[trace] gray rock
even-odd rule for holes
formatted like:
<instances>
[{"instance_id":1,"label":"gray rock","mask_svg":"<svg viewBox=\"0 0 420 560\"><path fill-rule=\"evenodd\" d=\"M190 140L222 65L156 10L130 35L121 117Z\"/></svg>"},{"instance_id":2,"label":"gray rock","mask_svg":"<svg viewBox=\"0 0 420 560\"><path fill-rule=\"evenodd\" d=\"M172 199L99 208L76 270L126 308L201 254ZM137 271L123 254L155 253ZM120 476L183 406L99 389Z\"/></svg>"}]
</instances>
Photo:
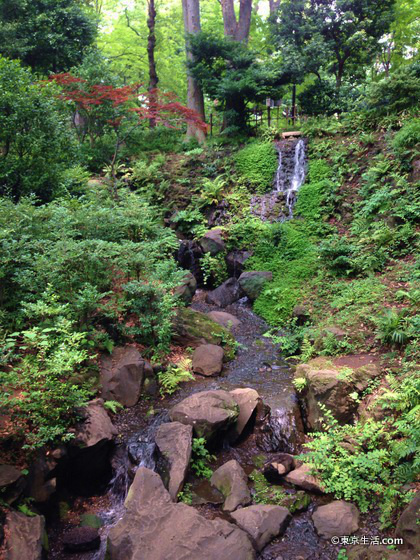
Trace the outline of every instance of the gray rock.
<instances>
[{"instance_id":1,"label":"gray rock","mask_svg":"<svg viewBox=\"0 0 420 560\"><path fill-rule=\"evenodd\" d=\"M217 488L222 493L225 498L223 509L225 511L231 512L237 509L240 505L244 506L251 502L251 495L247 483L248 478L243 469L236 460L231 460L220 467L214 472L210 480L211 484Z\"/></svg>"},{"instance_id":2,"label":"gray rock","mask_svg":"<svg viewBox=\"0 0 420 560\"><path fill-rule=\"evenodd\" d=\"M310 474L312 468L308 465L304 464L298 468L291 471L283 477L283 480L299 488L301 488L310 492L319 493L323 493L323 488L321 482L317 478Z\"/></svg>"},{"instance_id":3,"label":"gray rock","mask_svg":"<svg viewBox=\"0 0 420 560\"><path fill-rule=\"evenodd\" d=\"M206 299L207 303L223 308L228 306L237 301L241 297L243 292L237 279L235 278L230 278L214 290L206 294Z\"/></svg>"},{"instance_id":4,"label":"gray rock","mask_svg":"<svg viewBox=\"0 0 420 560\"><path fill-rule=\"evenodd\" d=\"M256 546L257 550L260 551L274 538L283 534L289 524L291 517L290 512L284 507L273 505L255 505L243 508L230 514L240 528L247 532L251 537Z\"/></svg>"},{"instance_id":5,"label":"gray rock","mask_svg":"<svg viewBox=\"0 0 420 560\"><path fill-rule=\"evenodd\" d=\"M155 442L167 465L168 473L168 480L167 487L172 500L176 501L178 493L182 490L187 473L191 457L192 435L192 426L182 424L178 422L172 422L160 425L156 433Z\"/></svg>"},{"instance_id":6,"label":"gray rock","mask_svg":"<svg viewBox=\"0 0 420 560\"><path fill-rule=\"evenodd\" d=\"M75 435L75 442L80 443L87 447L91 447L104 440L109 441L113 440L114 436L118 433L103 405L104 401L98 398L89 402L87 406L83 411L84 418L84 422L80 425L78 430Z\"/></svg>"},{"instance_id":7,"label":"gray rock","mask_svg":"<svg viewBox=\"0 0 420 560\"><path fill-rule=\"evenodd\" d=\"M136 348L129 346L115 348L111 355L102 355L100 362L100 372L101 396L106 400L116 400L124 406L134 406L138 401L140 396L144 378L152 373L152 369L149 363L144 360Z\"/></svg>"},{"instance_id":8,"label":"gray rock","mask_svg":"<svg viewBox=\"0 0 420 560\"><path fill-rule=\"evenodd\" d=\"M285 453L281 453L269 460L264 466L263 472L265 477L269 482L277 484L283 481L283 476L287 474L291 471L295 469L295 463L294 458L292 455Z\"/></svg>"},{"instance_id":9,"label":"gray rock","mask_svg":"<svg viewBox=\"0 0 420 560\"><path fill-rule=\"evenodd\" d=\"M255 411L260 400L259 394L256 390L249 388L239 388L229 392L239 406L239 415L237 420L229 435L231 440L232 441L236 440L242 433Z\"/></svg>"},{"instance_id":10,"label":"gray rock","mask_svg":"<svg viewBox=\"0 0 420 560\"><path fill-rule=\"evenodd\" d=\"M41 560L42 554L42 546L45 523L44 517L36 515L32 517L28 517L23 514L13 511L7 512L5 532L7 536L6 541L5 560Z\"/></svg>"},{"instance_id":11,"label":"gray rock","mask_svg":"<svg viewBox=\"0 0 420 560\"><path fill-rule=\"evenodd\" d=\"M193 274L189 271L185 273L182 284L180 286L176 287L174 291L174 295L178 296L186 305L190 304L193 298L197 288L197 281Z\"/></svg>"},{"instance_id":12,"label":"gray rock","mask_svg":"<svg viewBox=\"0 0 420 560\"><path fill-rule=\"evenodd\" d=\"M250 251L240 250L236 250L238 251L233 251L229 253L226 257L226 262L228 269L229 274L234 277L238 278L244 270L245 263L252 254Z\"/></svg>"},{"instance_id":13,"label":"gray rock","mask_svg":"<svg viewBox=\"0 0 420 560\"><path fill-rule=\"evenodd\" d=\"M12 504L21 494L25 486L25 479L22 475L21 471L12 465L2 464L0 467L0 493L3 500L9 504Z\"/></svg>"},{"instance_id":14,"label":"gray rock","mask_svg":"<svg viewBox=\"0 0 420 560\"><path fill-rule=\"evenodd\" d=\"M357 531L359 527L359 512L357 508L354 504L341 500L334 501L327 505L318 507L312 515L313 521L318 534L326 539L330 539L334 536L346 535L350 535Z\"/></svg>"},{"instance_id":15,"label":"gray rock","mask_svg":"<svg viewBox=\"0 0 420 560\"><path fill-rule=\"evenodd\" d=\"M171 420L192 426L195 434L199 437L211 438L216 434L221 431L227 430L237 419L239 412L238 406L236 402L228 392L221 390L215 390L196 393L191 395L173 407L169 412Z\"/></svg>"},{"instance_id":16,"label":"gray rock","mask_svg":"<svg viewBox=\"0 0 420 560\"><path fill-rule=\"evenodd\" d=\"M403 511L397 523L396 530L396 536L404 539L404 544L414 549L418 554L420 551L420 526L419 522L420 516L420 493L418 490L412 500Z\"/></svg>"},{"instance_id":17,"label":"gray rock","mask_svg":"<svg viewBox=\"0 0 420 560\"><path fill-rule=\"evenodd\" d=\"M222 237L222 233L220 229L214 229L205 233L203 237L201 238L199 243L204 253L209 253L213 256L225 250L225 243Z\"/></svg>"},{"instance_id":18,"label":"gray rock","mask_svg":"<svg viewBox=\"0 0 420 560\"><path fill-rule=\"evenodd\" d=\"M223 348L216 345L207 344L197 347L195 350L192 357L192 368L194 372L206 376L210 376L218 374L222 371L224 354Z\"/></svg>"},{"instance_id":19,"label":"gray rock","mask_svg":"<svg viewBox=\"0 0 420 560\"><path fill-rule=\"evenodd\" d=\"M239 278L239 282L240 286L243 291L251 301L255 300L259 296L267 282L271 281L273 277L272 272L266 271L246 271L248 272L243 272Z\"/></svg>"},{"instance_id":20,"label":"gray rock","mask_svg":"<svg viewBox=\"0 0 420 560\"><path fill-rule=\"evenodd\" d=\"M241 321L233 315L229 313L221 311L212 311L206 314L214 321L225 328L230 329L234 328L240 325Z\"/></svg>"},{"instance_id":21,"label":"gray rock","mask_svg":"<svg viewBox=\"0 0 420 560\"><path fill-rule=\"evenodd\" d=\"M137 471L125 503L127 510L123 517L109 532L107 553L110 560L197 560L202 558L208 560L255 560L255 552L247 535L236 526L221 519L209 520L201 515L193 508L181 503L173 503L160 478L156 473L142 467Z\"/></svg>"}]
</instances>

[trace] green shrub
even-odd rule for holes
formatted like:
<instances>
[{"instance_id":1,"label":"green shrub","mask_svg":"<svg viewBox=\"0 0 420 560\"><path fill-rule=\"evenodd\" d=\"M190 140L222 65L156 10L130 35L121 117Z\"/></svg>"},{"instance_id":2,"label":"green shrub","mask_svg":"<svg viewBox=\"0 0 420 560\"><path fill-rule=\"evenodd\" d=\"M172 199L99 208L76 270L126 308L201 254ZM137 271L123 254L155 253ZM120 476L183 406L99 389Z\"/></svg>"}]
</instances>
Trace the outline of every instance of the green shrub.
<instances>
[{"instance_id":1,"label":"green shrub","mask_svg":"<svg viewBox=\"0 0 420 560\"><path fill-rule=\"evenodd\" d=\"M413 120L406 122L402 128L396 133L393 139L392 144L393 149L400 159L406 158L411 159L418 155L420 150L420 119L413 119Z\"/></svg>"},{"instance_id":2,"label":"green shrub","mask_svg":"<svg viewBox=\"0 0 420 560\"><path fill-rule=\"evenodd\" d=\"M254 141L245 147L236 154L235 159L237 168L243 177L247 179L250 183L258 192L263 193L272 189L274 179L278 164L278 157L273 143L269 142L258 142Z\"/></svg>"},{"instance_id":3,"label":"green shrub","mask_svg":"<svg viewBox=\"0 0 420 560\"><path fill-rule=\"evenodd\" d=\"M23 196L34 195L43 201L48 201L58 194L62 194L66 191L60 188L61 181L65 179L64 172L75 160L76 149L74 139L69 128L67 114L62 103L57 99L53 85L38 84L30 71L21 67L18 62L8 60L0 56L0 194L9 196L16 200Z\"/></svg>"},{"instance_id":4,"label":"green shrub","mask_svg":"<svg viewBox=\"0 0 420 560\"><path fill-rule=\"evenodd\" d=\"M213 473L212 469L208 466L211 461L215 459L215 456L211 455L211 454L206 447L206 440L203 436L199 438L193 438L192 443L192 456L190 466L195 475L201 478L210 478Z\"/></svg>"}]
</instances>

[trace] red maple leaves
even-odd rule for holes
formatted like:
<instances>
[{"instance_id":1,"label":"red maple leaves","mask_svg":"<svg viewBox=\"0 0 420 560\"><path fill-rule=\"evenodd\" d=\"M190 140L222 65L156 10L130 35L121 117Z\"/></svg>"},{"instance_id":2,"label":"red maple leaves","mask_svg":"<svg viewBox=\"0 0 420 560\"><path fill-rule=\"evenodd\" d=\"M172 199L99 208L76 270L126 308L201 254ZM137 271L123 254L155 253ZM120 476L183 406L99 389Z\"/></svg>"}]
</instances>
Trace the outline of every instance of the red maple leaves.
<instances>
[{"instance_id":1,"label":"red maple leaves","mask_svg":"<svg viewBox=\"0 0 420 560\"><path fill-rule=\"evenodd\" d=\"M84 117L87 123L93 119L106 121L113 128L120 127L124 120L135 114L140 121L150 121L171 128L176 128L186 123L191 123L201 130L206 131L207 126L198 113L186 107L177 101L174 94L161 92L159 89L147 90L140 84L136 84L119 87L103 84L90 84L85 80L68 73L50 75L49 80L58 84L62 89L61 97L75 104L76 111Z\"/></svg>"}]
</instances>

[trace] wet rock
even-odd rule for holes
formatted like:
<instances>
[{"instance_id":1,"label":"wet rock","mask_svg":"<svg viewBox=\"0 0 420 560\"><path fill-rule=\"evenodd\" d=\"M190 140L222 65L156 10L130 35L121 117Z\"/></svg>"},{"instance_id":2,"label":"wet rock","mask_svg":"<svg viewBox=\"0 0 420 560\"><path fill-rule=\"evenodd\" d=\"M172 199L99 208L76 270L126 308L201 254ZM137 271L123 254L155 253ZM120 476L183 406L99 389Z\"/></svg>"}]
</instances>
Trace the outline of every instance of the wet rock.
<instances>
[{"instance_id":1,"label":"wet rock","mask_svg":"<svg viewBox=\"0 0 420 560\"><path fill-rule=\"evenodd\" d=\"M393 550L381 545L370 546L364 545L358 545L347 548L346 552L348 560L412 560L412 557L404 553Z\"/></svg>"},{"instance_id":2,"label":"wet rock","mask_svg":"<svg viewBox=\"0 0 420 560\"><path fill-rule=\"evenodd\" d=\"M251 495L247 484L248 478L241 466L236 460L231 460L220 467L214 472L210 480L211 484L217 488L222 493L225 498L223 509L225 511L231 512L237 509L240 505L244 506L251 502Z\"/></svg>"},{"instance_id":3,"label":"wet rock","mask_svg":"<svg viewBox=\"0 0 420 560\"><path fill-rule=\"evenodd\" d=\"M359 527L359 511L355 505L341 500L334 501L327 505L318 507L312 515L312 517L317 533L322 537L330 540L333 536L350 535L357 531Z\"/></svg>"},{"instance_id":4,"label":"wet rock","mask_svg":"<svg viewBox=\"0 0 420 560\"><path fill-rule=\"evenodd\" d=\"M182 424L178 422L172 422L160 425L156 433L155 440L157 446L166 463L167 476L162 477L167 479L167 488L172 499L176 501L178 493L182 490L187 473L191 457L192 437L192 426Z\"/></svg>"},{"instance_id":5,"label":"wet rock","mask_svg":"<svg viewBox=\"0 0 420 560\"><path fill-rule=\"evenodd\" d=\"M288 510L284 507L273 505L255 505L243 508L231 514L238 526L249 534L255 544L257 551L261 551L271 540L283 534L290 522L291 516Z\"/></svg>"},{"instance_id":6,"label":"wet rock","mask_svg":"<svg viewBox=\"0 0 420 560\"><path fill-rule=\"evenodd\" d=\"M126 512L121 520L109 532L107 553L110 560L182 560L204 558L208 560L254 560L255 552L247 535L236 526L221 519L208 520L193 508L181 503L173 503L160 478L156 473L142 467L137 471L125 503Z\"/></svg>"},{"instance_id":7,"label":"wet rock","mask_svg":"<svg viewBox=\"0 0 420 560\"><path fill-rule=\"evenodd\" d=\"M379 372L375 364L369 364L355 369L335 367L330 361L323 358L317 358L305 364L301 364L296 368L295 378L301 378L306 380L306 386L298 395L303 405L304 419L308 431L323 430L322 419L324 415L320 405L326 406L331 412L336 420L340 423L346 423L351 422L358 408L358 404L354 397L354 393L362 392L367 386L370 380L378 376Z\"/></svg>"},{"instance_id":8,"label":"wet rock","mask_svg":"<svg viewBox=\"0 0 420 560\"><path fill-rule=\"evenodd\" d=\"M235 340L229 331L214 321L205 314L188 308L179 308L173 322L173 332L172 339L174 343L184 347L196 347L206 343L211 344L222 345L225 352L225 359L229 360L233 359L235 352Z\"/></svg>"},{"instance_id":9,"label":"wet rock","mask_svg":"<svg viewBox=\"0 0 420 560\"><path fill-rule=\"evenodd\" d=\"M263 473L265 477L268 481L272 483L277 484L283 481L283 477L291 471L295 469L295 461L293 456L287 453L279 453L267 463L264 466Z\"/></svg>"},{"instance_id":10,"label":"wet rock","mask_svg":"<svg viewBox=\"0 0 420 560\"><path fill-rule=\"evenodd\" d=\"M190 271L198 282L202 282L202 272L200 266L200 259L202 256L203 252L201 248L197 242L189 240L182 240L180 244L176 257L177 260L181 268L185 269Z\"/></svg>"},{"instance_id":11,"label":"wet rock","mask_svg":"<svg viewBox=\"0 0 420 560\"><path fill-rule=\"evenodd\" d=\"M259 394L256 390L249 388L239 388L234 390L230 391L230 395L234 398L239 408L239 415L236 422L229 435L229 439L233 441L237 440L241 435L254 414L260 400Z\"/></svg>"},{"instance_id":12,"label":"wet rock","mask_svg":"<svg viewBox=\"0 0 420 560\"><path fill-rule=\"evenodd\" d=\"M218 311L212 311L208 313L207 312L207 316L220 325L229 330L238 326L241 324L241 321L231 314L226 312Z\"/></svg>"},{"instance_id":13,"label":"wet rock","mask_svg":"<svg viewBox=\"0 0 420 560\"><path fill-rule=\"evenodd\" d=\"M194 373L200 374L206 376L210 376L218 374L222 371L224 354L223 348L216 345L206 344L198 347L195 350L192 357L192 369Z\"/></svg>"},{"instance_id":14,"label":"wet rock","mask_svg":"<svg viewBox=\"0 0 420 560\"><path fill-rule=\"evenodd\" d=\"M21 494L25 486L25 479L20 470L11 465L3 464L0 467L0 494L3 500L9 504L12 504Z\"/></svg>"},{"instance_id":15,"label":"wet rock","mask_svg":"<svg viewBox=\"0 0 420 560\"><path fill-rule=\"evenodd\" d=\"M84 419L75 435L75 442L83 445L87 447L91 447L102 441L111 441L118 432L114 426L108 414L103 405L104 403L103 399L98 398L89 402L85 409L82 412Z\"/></svg>"},{"instance_id":16,"label":"wet rock","mask_svg":"<svg viewBox=\"0 0 420 560\"><path fill-rule=\"evenodd\" d=\"M237 278L241 275L244 270L245 266L245 262L252 256L252 252L244 250L237 250L229 253L226 257L226 262L229 274L233 277Z\"/></svg>"},{"instance_id":17,"label":"wet rock","mask_svg":"<svg viewBox=\"0 0 420 560\"><path fill-rule=\"evenodd\" d=\"M69 552L85 552L95 550L100 547L100 537L98 529L90 527L77 527L67 532L63 537L63 544L65 549Z\"/></svg>"},{"instance_id":18,"label":"wet rock","mask_svg":"<svg viewBox=\"0 0 420 560\"><path fill-rule=\"evenodd\" d=\"M228 306L241 298L243 294L239 283L236 278L230 278L227 280L213 291L207 293L206 298L207 303L223 308Z\"/></svg>"},{"instance_id":19,"label":"wet rock","mask_svg":"<svg viewBox=\"0 0 420 560\"><path fill-rule=\"evenodd\" d=\"M236 402L233 398L227 391L219 390L194 393L176 405L169 411L169 415L172 421L176 421L193 427L194 433L199 437L204 437L210 439L222 431L226 431L236 420L239 414L239 408Z\"/></svg>"},{"instance_id":20,"label":"wet rock","mask_svg":"<svg viewBox=\"0 0 420 560\"><path fill-rule=\"evenodd\" d=\"M209 253L213 256L225 250L225 243L222 237L222 231L219 229L214 229L205 233L204 236L200 239L199 243L204 253Z\"/></svg>"},{"instance_id":21,"label":"wet rock","mask_svg":"<svg viewBox=\"0 0 420 560\"><path fill-rule=\"evenodd\" d=\"M175 288L174 295L178 296L186 305L190 304L193 298L197 288L197 280L191 272L187 272L184 276L183 281L181 285Z\"/></svg>"},{"instance_id":22,"label":"wet rock","mask_svg":"<svg viewBox=\"0 0 420 560\"><path fill-rule=\"evenodd\" d=\"M323 493L323 488L321 482L317 478L310 474L311 472L311 466L304 464L299 467L291 471L283 477L283 480L290 484L307 491L317 493Z\"/></svg>"},{"instance_id":23,"label":"wet rock","mask_svg":"<svg viewBox=\"0 0 420 560\"><path fill-rule=\"evenodd\" d=\"M241 288L246 295L251 301L255 300L259 296L267 282L271 281L273 277L272 272L266 271L246 271L248 272L243 272L239 278L239 283Z\"/></svg>"},{"instance_id":24,"label":"wet rock","mask_svg":"<svg viewBox=\"0 0 420 560\"><path fill-rule=\"evenodd\" d=\"M404 544L415 550L418 554L420 551L420 526L419 522L420 516L420 491L418 491L412 500L403 511L397 523L396 530L396 536L404 539Z\"/></svg>"},{"instance_id":25,"label":"wet rock","mask_svg":"<svg viewBox=\"0 0 420 560\"><path fill-rule=\"evenodd\" d=\"M100 372L101 396L106 400L116 400L124 406L133 406L138 402L141 392L143 381L146 376L152 374L152 369L149 363L144 360L136 348L129 346L115 348L111 355L102 355L100 362Z\"/></svg>"},{"instance_id":26,"label":"wet rock","mask_svg":"<svg viewBox=\"0 0 420 560\"><path fill-rule=\"evenodd\" d=\"M42 556L42 545L44 534L45 521L43 517L38 515L30 517L24 516L26 515L13 511L7 512L5 530L6 540L5 560L41 560Z\"/></svg>"},{"instance_id":27,"label":"wet rock","mask_svg":"<svg viewBox=\"0 0 420 560\"><path fill-rule=\"evenodd\" d=\"M300 490L293 494L288 494L282 501L282 505L288 509L292 513L299 513L307 510L311 503L311 497L307 493L302 490Z\"/></svg>"},{"instance_id":28,"label":"wet rock","mask_svg":"<svg viewBox=\"0 0 420 560\"><path fill-rule=\"evenodd\" d=\"M80 526L83 527L89 527L93 528L98 529L102 527L104 523L100 517L94 514L87 514L89 513L81 515L80 520Z\"/></svg>"}]
</instances>

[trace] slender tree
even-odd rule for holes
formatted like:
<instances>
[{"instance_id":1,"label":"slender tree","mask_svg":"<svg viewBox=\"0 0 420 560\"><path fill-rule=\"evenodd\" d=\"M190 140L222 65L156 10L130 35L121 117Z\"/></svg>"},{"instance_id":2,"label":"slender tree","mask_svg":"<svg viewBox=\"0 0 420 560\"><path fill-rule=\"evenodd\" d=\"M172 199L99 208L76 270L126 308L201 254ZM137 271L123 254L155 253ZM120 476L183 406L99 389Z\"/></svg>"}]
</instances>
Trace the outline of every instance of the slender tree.
<instances>
[{"instance_id":1,"label":"slender tree","mask_svg":"<svg viewBox=\"0 0 420 560\"><path fill-rule=\"evenodd\" d=\"M240 0L239 19L236 18L234 0L220 0L222 10L225 36L232 37L235 41L247 43L248 41L251 21L252 9L252 0Z\"/></svg>"},{"instance_id":2,"label":"slender tree","mask_svg":"<svg viewBox=\"0 0 420 560\"><path fill-rule=\"evenodd\" d=\"M185 31L187 35L186 42L187 61L193 62L194 58L190 48L188 35L192 34L196 34L201 31L200 18L199 0L182 0L184 23ZM198 113L204 122L205 118L203 91L196 80L188 70L187 79L188 84L187 99L188 108ZM205 133L202 128L196 126L194 122L189 122L187 126L187 137L191 138L195 137L201 144L205 139Z\"/></svg>"},{"instance_id":3,"label":"slender tree","mask_svg":"<svg viewBox=\"0 0 420 560\"><path fill-rule=\"evenodd\" d=\"M153 96L153 93L157 87L159 79L157 74L155 56L156 38L155 29L157 12L156 14L155 0L148 0L148 12L147 25L149 30L147 47L149 71L149 90ZM156 126L156 121L152 118L150 121L150 127L153 128Z\"/></svg>"}]
</instances>

